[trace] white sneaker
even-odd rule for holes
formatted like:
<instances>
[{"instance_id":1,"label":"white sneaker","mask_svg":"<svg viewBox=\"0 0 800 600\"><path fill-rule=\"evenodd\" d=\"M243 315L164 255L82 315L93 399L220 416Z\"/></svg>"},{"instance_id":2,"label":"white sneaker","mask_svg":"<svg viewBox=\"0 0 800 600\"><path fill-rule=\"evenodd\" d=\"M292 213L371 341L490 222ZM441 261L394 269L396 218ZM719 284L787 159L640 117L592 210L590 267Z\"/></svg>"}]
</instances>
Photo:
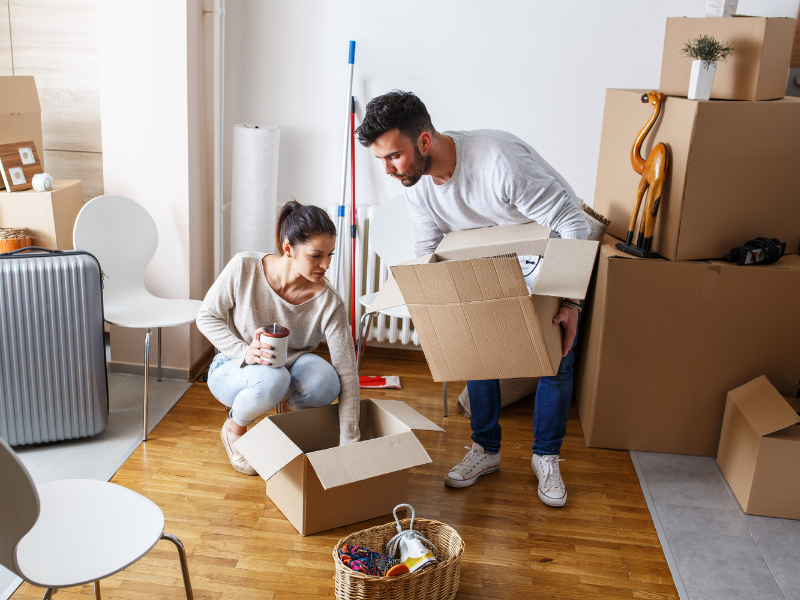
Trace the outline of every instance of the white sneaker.
<instances>
[{"instance_id":1,"label":"white sneaker","mask_svg":"<svg viewBox=\"0 0 800 600\"><path fill-rule=\"evenodd\" d=\"M500 464L500 454L491 454L485 453L483 447L477 443L473 443L472 447L461 462L450 470L445 478L445 482L449 487L460 488L467 487L475 483L480 476L498 471Z\"/></svg>"},{"instance_id":2,"label":"white sneaker","mask_svg":"<svg viewBox=\"0 0 800 600\"><path fill-rule=\"evenodd\" d=\"M558 455L548 455L542 456L533 454L531 462L534 471L539 481L538 490L538 495L542 502L549 506L556 507L562 507L566 503L567 495L566 489L560 474L560 470L558 464L561 460Z\"/></svg>"}]
</instances>

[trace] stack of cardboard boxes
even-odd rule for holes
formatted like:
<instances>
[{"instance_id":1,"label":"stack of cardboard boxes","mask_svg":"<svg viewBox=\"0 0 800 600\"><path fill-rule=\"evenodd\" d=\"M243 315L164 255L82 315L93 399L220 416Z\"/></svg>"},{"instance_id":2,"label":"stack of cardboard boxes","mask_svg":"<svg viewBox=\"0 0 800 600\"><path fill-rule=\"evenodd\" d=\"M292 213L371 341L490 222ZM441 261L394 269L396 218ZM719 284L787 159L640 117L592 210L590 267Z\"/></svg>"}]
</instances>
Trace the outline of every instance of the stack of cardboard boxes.
<instances>
[{"instance_id":1,"label":"stack of cardboard boxes","mask_svg":"<svg viewBox=\"0 0 800 600\"><path fill-rule=\"evenodd\" d=\"M800 129L800 98L783 98L796 20L739 17L723 19L668 19L665 39L660 92L668 94L660 115L641 152L645 158L658 141L669 145L670 161L653 247L664 259L640 259L616 250L615 244L624 238L639 179L630 162L631 145L654 109L640 100L644 90L607 90L594 208L611 219L609 234L602 245L584 317L576 395L586 443L590 446L698 455L717 456L727 392L763 374L783 396L797 395L796 381L800 378ZM735 48L727 63L718 64L710 101L686 100L691 60L680 53L684 43L703 34L727 41ZM787 242L787 255L775 264L741 267L720 260L731 249L761 235Z\"/></svg>"},{"instance_id":2,"label":"stack of cardboard boxes","mask_svg":"<svg viewBox=\"0 0 800 600\"><path fill-rule=\"evenodd\" d=\"M31 190L7 192L0 177L0 227L30 228L33 246L63 250L73 248L72 232L77 215L83 206L82 186L80 180L56 180L52 189L43 193ZM41 109L34 76L1 76L0 81L0 145L32 140L44 168L44 160Z\"/></svg>"}]
</instances>

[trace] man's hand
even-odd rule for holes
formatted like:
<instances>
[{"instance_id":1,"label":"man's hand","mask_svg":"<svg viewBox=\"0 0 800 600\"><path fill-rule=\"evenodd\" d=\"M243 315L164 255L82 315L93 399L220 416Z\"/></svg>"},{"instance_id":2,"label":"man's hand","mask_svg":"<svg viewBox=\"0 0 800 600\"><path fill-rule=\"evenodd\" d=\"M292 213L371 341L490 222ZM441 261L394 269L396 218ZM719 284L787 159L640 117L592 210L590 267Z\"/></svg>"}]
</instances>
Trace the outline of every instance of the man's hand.
<instances>
[{"instance_id":1,"label":"man's hand","mask_svg":"<svg viewBox=\"0 0 800 600\"><path fill-rule=\"evenodd\" d=\"M553 323L559 324L563 327L564 331L562 342L562 358L566 356L572 347L576 336L577 330L579 311L576 309L562 306L557 314L553 319Z\"/></svg>"},{"instance_id":2,"label":"man's hand","mask_svg":"<svg viewBox=\"0 0 800 600\"><path fill-rule=\"evenodd\" d=\"M259 364L271 366L271 361L276 357L272 353L275 349L269 342L260 342L260 337L263 332L261 328L255 331L252 342L248 348L245 359L245 364Z\"/></svg>"}]
</instances>

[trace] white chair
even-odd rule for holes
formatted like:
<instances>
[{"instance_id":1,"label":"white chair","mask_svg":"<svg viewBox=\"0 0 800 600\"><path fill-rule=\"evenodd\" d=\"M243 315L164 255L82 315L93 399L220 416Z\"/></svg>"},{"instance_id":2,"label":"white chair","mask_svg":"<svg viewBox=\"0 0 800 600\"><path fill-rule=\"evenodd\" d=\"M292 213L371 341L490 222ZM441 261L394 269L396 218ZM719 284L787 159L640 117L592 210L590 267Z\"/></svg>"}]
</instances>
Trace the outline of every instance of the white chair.
<instances>
[{"instance_id":1,"label":"white chair","mask_svg":"<svg viewBox=\"0 0 800 600\"><path fill-rule=\"evenodd\" d=\"M399 196L389 200L376 211L371 220L369 231L369 244L387 267L391 267L415 258L414 235L413 224L403 196ZM361 319L358 333L357 368L360 372L360 366L374 315L365 312ZM402 319L411 319L407 306L403 306L381 310L376 314ZM379 293L376 292L359 297L359 301L367 312ZM447 395L447 382L443 382L444 416L448 416ZM363 332L366 324L366 333Z\"/></svg>"},{"instance_id":2,"label":"white chair","mask_svg":"<svg viewBox=\"0 0 800 600\"><path fill-rule=\"evenodd\" d=\"M162 539L172 542L177 546L187 600L194 600L184 548L178 538L163 532L165 518L160 508L144 496L115 484L93 480L60 480L36 487L26 468L4 440L0 439L0 563L30 584L46 588L43 600L49 600L58 589L94 583L95 599L100 600L100 580L126 568L146 554Z\"/></svg>"},{"instance_id":3,"label":"white chair","mask_svg":"<svg viewBox=\"0 0 800 600\"><path fill-rule=\"evenodd\" d=\"M161 382L161 350L162 328L189 324L195 321L202 303L198 300L166 299L154 296L147 290L144 281L145 270L155 253L158 245L158 235L155 221L144 208L133 200L118 195L103 195L95 198L86 203L77 216L73 234L74 247L91 253L98 259L104 276L104 317L106 322L123 327L145 329L144 374L144 400L143 442L148 438L148 392L150 339L153 327L158 329L158 361L157 380Z\"/></svg>"}]
</instances>

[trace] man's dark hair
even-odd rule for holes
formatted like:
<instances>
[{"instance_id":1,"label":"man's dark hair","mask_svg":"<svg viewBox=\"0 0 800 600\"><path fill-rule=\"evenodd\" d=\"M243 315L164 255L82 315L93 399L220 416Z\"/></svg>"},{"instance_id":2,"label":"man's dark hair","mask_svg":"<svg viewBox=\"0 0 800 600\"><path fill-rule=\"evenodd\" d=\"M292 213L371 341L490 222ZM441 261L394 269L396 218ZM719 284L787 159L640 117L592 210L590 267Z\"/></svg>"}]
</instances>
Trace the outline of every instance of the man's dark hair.
<instances>
[{"instance_id":1,"label":"man's dark hair","mask_svg":"<svg viewBox=\"0 0 800 600\"><path fill-rule=\"evenodd\" d=\"M395 128L414 143L423 131L427 131L433 135L435 132L428 112L424 104L414 93L394 90L386 94L374 98L367 104L365 116L362 123L355 131L361 146L370 147L378 137Z\"/></svg>"}]
</instances>

